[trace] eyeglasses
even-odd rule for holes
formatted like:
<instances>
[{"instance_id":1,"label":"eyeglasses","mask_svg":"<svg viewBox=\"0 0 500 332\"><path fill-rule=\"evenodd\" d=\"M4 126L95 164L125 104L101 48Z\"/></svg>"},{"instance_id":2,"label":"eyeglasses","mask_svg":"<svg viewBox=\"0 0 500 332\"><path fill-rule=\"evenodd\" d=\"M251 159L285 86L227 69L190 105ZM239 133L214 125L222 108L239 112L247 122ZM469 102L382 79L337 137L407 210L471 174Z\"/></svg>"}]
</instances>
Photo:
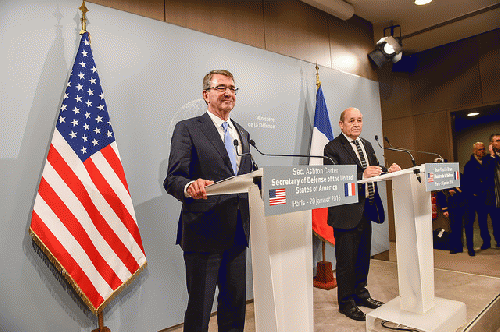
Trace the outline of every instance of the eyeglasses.
<instances>
[{"instance_id":1,"label":"eyeglasses","mask_svg":"<svg viewBox=\"0 0 500 332\"><path fill-rule=\"evenodd\" d=\"M219 85L215 87L210 87L205 90L207 91L211 89L215 90L221 93L223 93L228 89L233 93L236 95L239 89L239 88L232 86Z\"/></svg>"}]
</instances>

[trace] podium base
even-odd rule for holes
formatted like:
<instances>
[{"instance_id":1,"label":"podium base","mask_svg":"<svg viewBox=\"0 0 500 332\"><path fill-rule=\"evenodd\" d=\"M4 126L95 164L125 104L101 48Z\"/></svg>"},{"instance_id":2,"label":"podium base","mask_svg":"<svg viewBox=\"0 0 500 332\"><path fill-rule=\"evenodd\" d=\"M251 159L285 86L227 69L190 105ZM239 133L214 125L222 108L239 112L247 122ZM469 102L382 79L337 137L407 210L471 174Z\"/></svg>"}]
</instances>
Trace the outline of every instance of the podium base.
<instances>
[{"instance_id":1,"label":"podium base","mask_svg":"<svg viewBox=\"0 0 500 332\"><path fill-rule=\"evenodd\" d=\"M333 276L332 263L327 261L321 261L317 263L317 274L315 278L314 276L314 281L313 285L317 288L329 290L335 288L337 285L336 279Z\"/></svg>"},{"instance_id":2,"label":"podium base","mask_svg":"<svg viewBox=\"0 0 500 332\"><path fill-rule=\"evenodd\" d=\"M433 332L454 332L462 326L466 324L466 307L464 303L456 301L439 298L435 297L435 307L422 314L401 310L400 305L400 298L399 296L380 307L374 310L366 315L366 332L382 331L380 321L388 321L392 323L401 324L407 327L417 329L418 331ZM377 319L379 320L378 324L376 324Z\"/></svg>"}]
</instances>

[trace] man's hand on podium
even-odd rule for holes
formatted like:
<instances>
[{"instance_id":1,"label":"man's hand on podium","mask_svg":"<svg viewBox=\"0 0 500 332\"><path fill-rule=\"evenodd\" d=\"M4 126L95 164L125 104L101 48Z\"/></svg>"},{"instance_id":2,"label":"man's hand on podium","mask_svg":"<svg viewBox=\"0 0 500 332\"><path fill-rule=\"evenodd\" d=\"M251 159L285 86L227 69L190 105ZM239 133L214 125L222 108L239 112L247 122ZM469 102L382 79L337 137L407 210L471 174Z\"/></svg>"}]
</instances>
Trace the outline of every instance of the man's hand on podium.
<instances>
[{"instance_id":1,"label":"man's hand on podium","mask_svg":"<svg viewBox=\"0 0 500 332\"><path fill-rule=\"evenodd\" d=\"M390 173L394 172L402 170L401 169L401 167L395 163L391 163L393 164L388 168L388 172Z\"/></svg>"},{"instance_id":2,"label":"man's hand on podium","mask_svg":"<svg viewBox=\"0 0 500 332\"><path fill-rule=\"evenodd\" d=\"M188 186L187 190L186 190L189 196L195 199L207 199L207 194L205 188L207 186L214 183L214 181L201 179L197 179Z\"/></svg>"}]
</instances>

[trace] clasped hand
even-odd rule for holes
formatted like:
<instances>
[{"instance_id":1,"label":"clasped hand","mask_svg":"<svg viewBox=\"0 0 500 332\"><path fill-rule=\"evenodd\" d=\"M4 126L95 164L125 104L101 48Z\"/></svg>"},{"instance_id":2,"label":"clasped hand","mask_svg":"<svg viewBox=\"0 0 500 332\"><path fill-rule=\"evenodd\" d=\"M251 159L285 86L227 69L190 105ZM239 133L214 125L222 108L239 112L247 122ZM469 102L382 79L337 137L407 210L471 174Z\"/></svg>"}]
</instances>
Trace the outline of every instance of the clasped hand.
<instances>
[{"instance_id":1,"label":"clasped hand","mask_svg":"<svg viewBox=\"0 0 500 332\"><path fill-rule=\"evenodd\" d=\"M195 199L207 199L207 195L205 187L214 183L214 181L201 179L196 180L190 184L186 191L189 195L191 197Z\"/></svg>"}]
</instances>

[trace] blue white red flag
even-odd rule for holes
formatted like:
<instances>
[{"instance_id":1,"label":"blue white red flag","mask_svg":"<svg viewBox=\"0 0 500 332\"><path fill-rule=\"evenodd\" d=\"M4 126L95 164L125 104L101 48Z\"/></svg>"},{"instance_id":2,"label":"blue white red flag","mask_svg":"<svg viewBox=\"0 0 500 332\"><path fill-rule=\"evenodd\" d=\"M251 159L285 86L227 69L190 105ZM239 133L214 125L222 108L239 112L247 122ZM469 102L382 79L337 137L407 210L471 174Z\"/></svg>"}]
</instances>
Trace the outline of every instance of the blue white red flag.
<instances>
[{"instance_id":1,"label":"blue white red flag","mask_svg":"<svg viewBox=\"0 0 500 332\"><path fill-rule=\"evenodd\" d=\"M310 155L324 155L324 146L330 141L334 139L331 125L325 99L322 90L321 85L317 90L314 124L310 149ZM331 228L327 223L328 213L328 208L312 209L312 226L315 233L323 239L333 244L335 243L332 226ZM309 165L323 165L323 158L310 158Z\"/></svg>"},{"instance_id":2,"label":"blue white red flag","mask_svg":"<svg viewBox=\"0 0 500 332\"><path fill-rule=\"evenodd\" d=\"M459 171L455 171L454 174L454 180L459 180L460 179L460 175Z\"/></svg>"},{"instance_id":3,"label":"blue white red flag","mask_svg":"<svg viewBox=\"0 0 500 332\"><path fill-rule=\"evenodd\" d=\"M63 99L33 208L30 234L51 261L62 273L93 312L98 313L113 296L146 266L146 259L124 170L122 166L102 89L90 45L88 31L82 35L79 47Z\"/></svg>"},{"instance_id":4,"label":"blue white red flag","mask_svg":"<svg viewBox=\"0 0 500 332\"><path fill-rule=\"evenodd\" d=\"M344 185L345 193L345 197L355 196L356 194L356 183L345 183Z\"/></svg>"}]
</instances>

